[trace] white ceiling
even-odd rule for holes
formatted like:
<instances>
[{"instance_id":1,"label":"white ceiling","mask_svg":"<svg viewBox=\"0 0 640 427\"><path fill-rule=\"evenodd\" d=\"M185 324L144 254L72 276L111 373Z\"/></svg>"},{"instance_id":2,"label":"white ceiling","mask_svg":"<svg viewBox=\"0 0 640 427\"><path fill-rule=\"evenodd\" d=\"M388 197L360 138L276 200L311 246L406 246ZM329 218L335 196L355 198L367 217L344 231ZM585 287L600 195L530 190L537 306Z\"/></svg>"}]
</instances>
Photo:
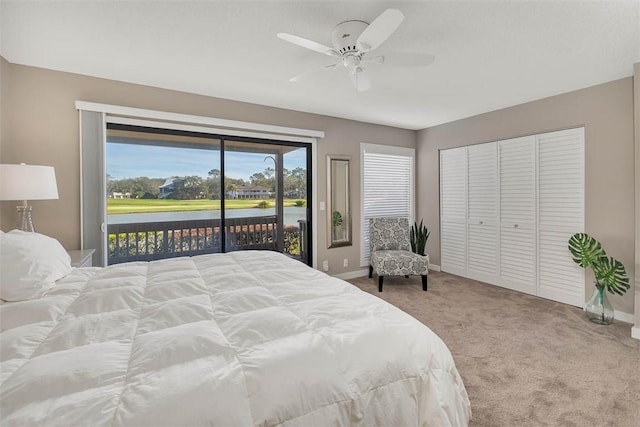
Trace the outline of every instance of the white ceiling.
<instances>
[{"instance_id":1,"label":"white ceiling","mask_svg":"<svg viewBox=\"0 0 640 427\"><path fill-rule=\"evenodd\" d=\"M640 1L571 2L500 1L496 2L358 1L264 1L152 2L132 1L38 2L1 0L0 5L0 54L11 62L141 84L412 129L423 128L633 75L633 63L640 61ZM435 54L436 62L429 67L406 69L369 65L372 90L357 94L341 70L329 71L298 83L290 83L287 79L304 71L332 63L332 58L287 43L275 37L277 32L288 32L331 46L330 33L336 24L353 18L370 22L389 6L401 10L407 18L392 37L375 52L417 52Z\"/></svg>"}]
</instances>

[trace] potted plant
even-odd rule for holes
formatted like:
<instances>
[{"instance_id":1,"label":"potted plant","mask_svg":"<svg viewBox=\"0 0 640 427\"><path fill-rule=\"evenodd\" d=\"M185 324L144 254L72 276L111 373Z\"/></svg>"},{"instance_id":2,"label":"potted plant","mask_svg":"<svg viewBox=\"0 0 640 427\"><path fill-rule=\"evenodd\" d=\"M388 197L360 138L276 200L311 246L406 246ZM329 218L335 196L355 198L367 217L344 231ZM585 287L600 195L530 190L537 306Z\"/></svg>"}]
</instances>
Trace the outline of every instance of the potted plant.
<instances>
[{"instance_id":1,"label":"potted plant","mask_svg":"<svg viewBox=\"0 0 640 427\"><path fill-rule=\"evenodd\" d=\"M423 225L422 219L419 225L416 221L411 227L410 232L410 241L412 252L420 255L425 256L425 249L428 238L430 233L426 226Z\"/></svg>"},{"instance_id":2,"label":"potted plant","mask_svg":"<svg viewBox=\"0 0 640 427\"><path fill-rule=\"evenodd\" d=\"M573 261L585 269L589 267L593 270L595 278L595 288L594 293L586 306L587 315L590 321L600 324L609 324L613 322L613 308L608 299L605 290L613 294L623 295L630 286L628 277L624 266L620 261L608 256L599 241L585 233L576 233L569 239L568 247L573 257Z\"/></svg>"},{"instance_id":3,"label":"potted plant","mask_svg":"<svg viewBox=\"0 0 640 427\"><path fill-rule=\"evenodd\" d=\"M340 229L343 223L343 218L340 212L336 210L332 212L332 226L333 230L334 240L340 240L338 237Z\"/></svg>"}]
</instances>

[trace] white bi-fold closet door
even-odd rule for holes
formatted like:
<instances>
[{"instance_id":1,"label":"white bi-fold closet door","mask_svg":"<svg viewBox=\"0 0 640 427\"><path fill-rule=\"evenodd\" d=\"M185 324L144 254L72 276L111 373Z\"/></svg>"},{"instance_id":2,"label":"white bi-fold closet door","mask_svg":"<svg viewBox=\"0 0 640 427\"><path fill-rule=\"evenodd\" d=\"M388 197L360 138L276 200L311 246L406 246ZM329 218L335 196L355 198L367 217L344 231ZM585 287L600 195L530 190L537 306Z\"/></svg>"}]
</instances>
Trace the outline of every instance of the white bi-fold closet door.
<instances>
[{"instance_id":1,"label":"white bi-fold closet door","mask_svg":"<svg viewBox=\"0 0 640 427\"><path fill-rule=\"evenodd\" d=\"M498 202L497 169L497 142L471 146L467 148L467 240L467 277L494 284L496 283L498 271Z\"/></svg>"},{"instance_id":2,"label":"white bi-fold closet door","mask_svg":"<svg viewBox=\"0 0 640 427\"><path fill-rule=\"evenodd\" d=\"M578 306L584 305L584 271L573 263L567 249L567 241L573 233L584 231L584 128L578 128L440 151L440 165L441 189L441 267L443 271Z\"/></svg>"},{"instance_id":3,"label":"white bi-fold closet door","mask_svg":"<svg viewBox=\"0 0 640 427\"><path fill-rule=\"evenodd\" d=\"M441 269L456 275L466 276L467 264L467 204L466 200L467 186L467 174L466 147L440 151L440 174L441 196L440 202L441 212Z\"/></svg>"},{"instance_id":4,"label":"white bi-fold closet door","mask_svg":"<svg viewBox=\"0 0 640 427\"><path fill-rule=\"evenodd\" d=\"M499 285L528 294L537 295L536 282L536 272L537 268L536 259L536 184L535 139L534 135L499 142L499 189L500 211L500 248Z\"/></svg>"},{"instance_id":5,"label":"white bi-fold closet door","mask_svg":"<svg viewBox=\"0 0 640 427\"><path fill-rule=\"evenodd\" d=\"M585 301L584 294L585 270L579 267L573 262L567 247L568 238L575 233L584 231L584 128L537 135L538 225L538 295L546 298L582 307Z\"/></svg>"}]
</instances>

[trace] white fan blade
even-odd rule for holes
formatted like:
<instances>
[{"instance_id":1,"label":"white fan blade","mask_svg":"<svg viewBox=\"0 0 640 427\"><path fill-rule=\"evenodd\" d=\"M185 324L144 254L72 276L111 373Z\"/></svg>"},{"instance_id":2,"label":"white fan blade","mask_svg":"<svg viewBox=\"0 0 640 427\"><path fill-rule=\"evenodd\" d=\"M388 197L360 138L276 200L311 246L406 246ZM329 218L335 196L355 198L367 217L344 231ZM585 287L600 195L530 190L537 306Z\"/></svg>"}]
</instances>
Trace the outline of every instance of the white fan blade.
<instances>
[{"instance_id":1,"label":"white fan blade","mask_svg":"<svg viewBox=\"0 0 640 427\"><path fill-rule=\"evenodd\" d=\"M312 70L302 73L289 79L290 82L297 82L309 76L325 70L331 70L336 68L337 64L332 64L330 65L324 66L324 67Z\"/></svg>"},{"instance_id":2,"label":"white fan blade","mask_svg":"<svg viewBox=\"0 0 640 427\"><path fill-rule=\"evenodd\" d=\"M286 41L308 49L331 56L340 56L338 52L333 49L329 47L313 41L294 35L286 33L278 33L277 36L281 39Z\"/></svg>"},{"instance_id":3,"label":"white fan blade","mask_svg":"<svg viewBox=\"0 0 640 427\"><path fill-rule=\"evenodd\" d=\"M355 89L359 92L367 91L371 86L370 80L368 75L364 69L360 67L358 67L350 73L350 77L353 85Z\"/></svg>"},{"instance_id":4,"label":"white fan blade","mask_svg":"<svg viewBox=\"0 0 640 427\"><path fill-rule=\"evenodd\" d=\"M399 10L393 9L387 9L372 22L362 33L358 38L356 42L356 45L361 52L366 52L377 48L390 37L404 19L404 15Z\"/></svg>"},{"instance_id":5,"label":"white fan blade","mask_svg":"<svg viewBox=\"0 0 640 427\"><path fill-rule=\"evenodd\" d=\"M369 59L363 59L361 62L377 64L382 64L382 63L397 67L421 67L430 65L436 60L434 55L418 53L390 53L385 55L376 56Z\"/></svg>"}]
</instances>

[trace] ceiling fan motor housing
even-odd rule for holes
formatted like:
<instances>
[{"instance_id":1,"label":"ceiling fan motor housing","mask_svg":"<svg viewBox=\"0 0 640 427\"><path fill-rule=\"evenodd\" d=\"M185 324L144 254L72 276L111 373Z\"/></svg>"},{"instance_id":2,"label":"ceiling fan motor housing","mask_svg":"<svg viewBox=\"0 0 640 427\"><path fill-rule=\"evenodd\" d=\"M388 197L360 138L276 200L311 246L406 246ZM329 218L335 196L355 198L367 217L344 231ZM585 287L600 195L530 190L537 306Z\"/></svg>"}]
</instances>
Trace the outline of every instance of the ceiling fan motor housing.
<instances>
[{"instance_id":1,"label":"ceiling fan motor housing","mask_svg":"<svg viewBox=\"0 0 640 427\"><path fill-rule=\"evenodd\" d=\"M350 21L346 21L339 24L335 27L332 33L332 43L335 50L343 56L351 54L360 56L361 54L358 49L356 41L362 32L370 25L364 21L352 20Z\"/></svg>"}]
</instances>

